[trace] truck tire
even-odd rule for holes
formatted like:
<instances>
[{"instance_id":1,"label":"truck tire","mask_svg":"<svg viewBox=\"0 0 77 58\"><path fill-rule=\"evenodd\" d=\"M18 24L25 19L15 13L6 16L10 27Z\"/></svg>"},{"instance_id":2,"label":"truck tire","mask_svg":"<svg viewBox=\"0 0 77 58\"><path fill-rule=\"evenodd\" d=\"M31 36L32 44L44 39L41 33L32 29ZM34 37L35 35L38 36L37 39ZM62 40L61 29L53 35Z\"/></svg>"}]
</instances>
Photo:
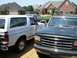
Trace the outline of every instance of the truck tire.
<instances>
[{"instance_id":1,"label":"truck tire","mask_svg":"<svg viewBox=\"0 0 77 58\"><path fill-rule=\"evenodd\" d=\"M24 39L19 39L15 45L15 50L18 52L24 51L26 47L26 40Z\"/></svg>"}]
</instances>

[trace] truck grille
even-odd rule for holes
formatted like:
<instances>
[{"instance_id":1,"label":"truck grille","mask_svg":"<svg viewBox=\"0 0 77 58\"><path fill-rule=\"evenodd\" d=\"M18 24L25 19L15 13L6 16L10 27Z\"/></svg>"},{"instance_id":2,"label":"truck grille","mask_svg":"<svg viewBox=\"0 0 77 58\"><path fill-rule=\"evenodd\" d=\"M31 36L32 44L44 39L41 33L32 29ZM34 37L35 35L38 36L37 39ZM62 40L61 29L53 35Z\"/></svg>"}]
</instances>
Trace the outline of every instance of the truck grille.
<instances>
[{"instance_id":1,"label":"truck grille","mask_svg":"<svg viewBox=\"0 0 77 58\"><path fill-rule=\"evenodd\" d=\"M73 40L66 38L54 37L41 36L41 42L37 44L50 48L65 49L72 49L72 46Z\"/></svg>"}]
</instances>

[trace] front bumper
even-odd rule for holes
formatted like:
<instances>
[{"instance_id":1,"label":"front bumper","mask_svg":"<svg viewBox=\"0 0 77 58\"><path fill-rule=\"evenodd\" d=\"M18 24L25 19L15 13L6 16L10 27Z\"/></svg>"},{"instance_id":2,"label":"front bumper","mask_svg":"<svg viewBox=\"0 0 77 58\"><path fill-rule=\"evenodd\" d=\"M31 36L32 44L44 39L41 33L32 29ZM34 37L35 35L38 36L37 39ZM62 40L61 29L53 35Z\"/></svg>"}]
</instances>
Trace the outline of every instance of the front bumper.
<instances>
[{"instance_id":1,"label":"front bumper","mask_svg":"<svg viewBox=\"0 0 77 58\"><path fill-rule=\"evenodd\" d=\"M8 48L10 48L6 45L0 45L0 50L3 51L8 51Z\"/></svg>"},{"instance_id":2,"label":"front bumper","mask_svg":"<svg viewBox=\"0 0 77 58\"><path fill-rule=\"evenodd\" d=\"M44 47L36 44L34 45L36 50L38 51L36 52L39 52L43 54L49 55L53 54L58 55L62 55L65 56L63 55L68 56L77 56L77 51L73 51L69 50L71 51L67 50L62 50L55 48L50 48Z\"/></svg>"}]
</instances>

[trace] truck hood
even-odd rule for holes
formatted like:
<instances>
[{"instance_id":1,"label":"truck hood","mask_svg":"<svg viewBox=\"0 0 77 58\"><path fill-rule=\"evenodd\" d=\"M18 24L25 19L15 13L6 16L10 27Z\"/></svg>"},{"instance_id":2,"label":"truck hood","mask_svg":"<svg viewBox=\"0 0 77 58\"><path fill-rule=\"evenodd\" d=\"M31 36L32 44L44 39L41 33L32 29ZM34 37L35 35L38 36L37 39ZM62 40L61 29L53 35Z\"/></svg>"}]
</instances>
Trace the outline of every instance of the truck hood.
<instances>
[{"instance_id":1,"label":"truck hood","mask_svg":"<svg viewBox=\"0 0 77 58\"><path fill-rule=\"evenodd\" d=\"M62 28L58 27L47 27L43 29L38 32L39 35L39 33L44 34L56 35L65 36L70 36L73 37L71 36L77 37L77 27L72 27L74 28L71 27L67 28L69 27L64 28L60 27Z\"/></svg>"}]
</instances>

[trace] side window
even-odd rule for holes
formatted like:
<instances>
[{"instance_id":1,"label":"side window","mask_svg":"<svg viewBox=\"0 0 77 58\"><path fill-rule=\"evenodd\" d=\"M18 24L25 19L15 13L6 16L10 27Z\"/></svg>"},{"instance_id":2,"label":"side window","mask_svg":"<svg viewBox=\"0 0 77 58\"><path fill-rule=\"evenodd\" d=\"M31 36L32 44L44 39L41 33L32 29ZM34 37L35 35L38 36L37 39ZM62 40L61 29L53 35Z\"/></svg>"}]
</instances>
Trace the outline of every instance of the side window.
<instances>
[{"instance_id":1,"label":"side window","mask_svg":"<svg viewBox=\"0 0 77 58\"><path fill-rule=\"evenodd\" d=\"M27 23L26 17L18 17L16 18L11 18L10 27L11 28L15 27L22 26L26 25Z\"/></svg>"},{"instance_id":2,"label":"side window","mask_svg":"<svg viewBox=\"0 0 77 58\"><path fill-rule=\"evenodd\" d=\"M37 25L37 21L34 19L36 18L30 17L30 24L33 25Z\"/></svg>"}]
</instances>

